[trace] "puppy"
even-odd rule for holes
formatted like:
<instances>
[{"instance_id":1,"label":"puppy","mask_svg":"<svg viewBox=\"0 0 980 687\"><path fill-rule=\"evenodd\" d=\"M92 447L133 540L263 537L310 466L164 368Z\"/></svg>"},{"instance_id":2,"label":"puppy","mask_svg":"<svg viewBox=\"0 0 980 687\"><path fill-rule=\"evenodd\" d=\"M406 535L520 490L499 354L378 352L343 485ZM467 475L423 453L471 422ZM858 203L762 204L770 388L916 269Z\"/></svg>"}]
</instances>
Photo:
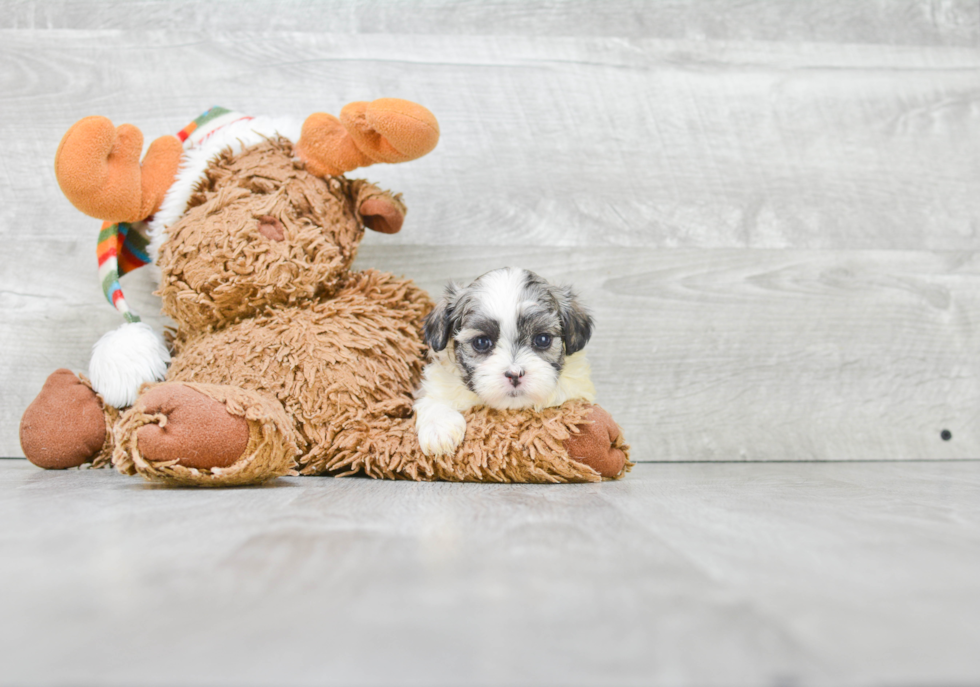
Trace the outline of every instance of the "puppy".
<instances>
[{"instance_id":1,"label":"puppy","mask_svg":"<svg viewBox=\"0 0 980 687\"><path fill-rule=\"evenodd\" d=\"M465 435L466 423L461 411L484 405L498 410L554 407L574 398L593 401L595 394L583 348L592 335L593 319L578 302L571 288L554 286L528 270L508 267L488 272L465 288L450 282L444 297L425 320L423 337L430 349L431 362L426 366L414 406L418 439L423 453L430 455L453 455Z\"/></svg>"}]
</instances>

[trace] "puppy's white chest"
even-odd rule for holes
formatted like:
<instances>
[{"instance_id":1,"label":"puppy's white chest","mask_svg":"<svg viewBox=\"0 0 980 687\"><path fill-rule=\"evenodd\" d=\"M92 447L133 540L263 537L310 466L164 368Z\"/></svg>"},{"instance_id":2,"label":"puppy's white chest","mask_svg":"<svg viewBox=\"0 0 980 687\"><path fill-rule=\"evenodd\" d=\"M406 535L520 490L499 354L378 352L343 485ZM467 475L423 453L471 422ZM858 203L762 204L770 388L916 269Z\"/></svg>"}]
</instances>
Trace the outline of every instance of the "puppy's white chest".
<instances>
[{"instance_id":1,"label":"puppy's white chest","mask_svg":"<svg viewBox=\"0 0 980 687\"><path fill-rule=\"evenodd\" d=\"M416 429L421 449L425 455L452 455L465 437L466 424L462 411L486 404L465 385L456 368L444 354L425 367L421 389L414 407L416 415ZM591 381L589 365L582 351L566 358L566 364L553 392L545 401L533 406L535 410L558 406L570 400L582 400L593 402L595 398L595 390Z\"/></svg>"}]
</instances>

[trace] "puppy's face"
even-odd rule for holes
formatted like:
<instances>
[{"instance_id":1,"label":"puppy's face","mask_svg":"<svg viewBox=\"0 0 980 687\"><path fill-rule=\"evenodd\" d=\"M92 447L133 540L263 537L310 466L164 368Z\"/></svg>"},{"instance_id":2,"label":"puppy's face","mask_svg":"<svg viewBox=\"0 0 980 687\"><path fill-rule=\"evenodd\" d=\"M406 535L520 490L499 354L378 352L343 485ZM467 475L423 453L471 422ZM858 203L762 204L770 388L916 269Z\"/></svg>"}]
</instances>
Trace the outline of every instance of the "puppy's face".
<instances>
[{"instance_id":1,"label":"puppy's face","mask_svg":"<svg viewBox=\"0 0 980 687\"><path fill-rule=\"evenodd\" d=\"M465 289L450 283L443 298L425 321L425 341L435 353L449 348L463 383L487 405L497 409L516 409L534 406L545 402L556 389L566 356L581 350L590 338L593 325L592 319L578 303L570 288L553 286L534 273L518 268L503 268L483 275Z\"/></svg>"}]
</instances>

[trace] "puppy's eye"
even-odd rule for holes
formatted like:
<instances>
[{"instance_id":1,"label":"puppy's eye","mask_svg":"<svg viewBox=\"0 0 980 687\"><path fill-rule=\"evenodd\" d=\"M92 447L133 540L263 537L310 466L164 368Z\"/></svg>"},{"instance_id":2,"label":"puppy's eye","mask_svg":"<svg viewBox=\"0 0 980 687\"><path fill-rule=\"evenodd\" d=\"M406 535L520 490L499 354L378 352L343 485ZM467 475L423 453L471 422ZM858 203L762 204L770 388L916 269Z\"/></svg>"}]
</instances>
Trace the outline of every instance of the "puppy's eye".
<instances>
[{"instance_id":1,"label":"puppy's eye","mask_svg":"<svg viewBox=\"0 0 980 687\"><path fill-rule=\"evenodd\" d=\"M489 337L484 336L480 336L472 340L471 344L477 352L486 352L492 347L493 343Z\"/></svg>"},{"instance_id":2,"label":"puppy's eye","mask_svg":"<svg viewBox=\"0 0 980 687\"><path fill-rule=\"evenodd\" d=\"M534 337L533 341L533 345L537 348L542 349L546 349L550 347L552 343L552 336L548 334L539 334Z\"/></svg>"}]
</instances>

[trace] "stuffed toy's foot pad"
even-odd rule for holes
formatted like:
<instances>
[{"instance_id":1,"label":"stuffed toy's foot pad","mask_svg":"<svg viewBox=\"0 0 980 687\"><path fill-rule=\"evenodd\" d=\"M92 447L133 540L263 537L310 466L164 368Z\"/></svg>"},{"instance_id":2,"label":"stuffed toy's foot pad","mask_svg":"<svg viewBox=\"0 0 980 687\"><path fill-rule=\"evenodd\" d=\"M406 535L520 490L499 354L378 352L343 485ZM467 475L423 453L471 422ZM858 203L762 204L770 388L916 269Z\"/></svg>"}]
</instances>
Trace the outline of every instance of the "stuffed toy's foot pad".
<instances>
[{"instance_id":1,"label":"stuffed toy's foot pad","mask_svg":"<svg viewBox=\"0 0 980 687\"><path fill-rule=\"evenodd\" d=\"M160 416L157 422L142 425L136 432L138 450L146 460L153 463L174 461L181 466L200 469L223 468L230 466L240 459L248 446L250 433L247 420L243 417L230 414L224 404L182 384L172 383L154 387L143 394L137 402L138 409L145 414Z\"/></svg>"},{"instance_id":2,"label":"stuffed toy's foot pad","mask_svg":"<svg viewBox=\"0 0 980 687\"><path fill-rule=\"evenodd\" d=\"M46 469L64 469L78 466L91 461L103 447L106 436L106 423L101 402L94 391L69 370L59 368L48 377L40 393L25 411L20 423L20 442L25 455L33 464Z\"/></svg>"},{"instance_id":3,"label":"stuffed toy's foot pad","mask_svg":"<svg viewBox=\"0 0 980 687\"><path fill-rule=\"evenodd\" d=\"M578 425L580 431L565 441L565 447L572 460L590 466L605 478L614 478L622 474L627 464L626 454L619 447L622 443L622 432L609 413L599 406L594 406L584 424Z\"/></svg>"}]
</instances>

